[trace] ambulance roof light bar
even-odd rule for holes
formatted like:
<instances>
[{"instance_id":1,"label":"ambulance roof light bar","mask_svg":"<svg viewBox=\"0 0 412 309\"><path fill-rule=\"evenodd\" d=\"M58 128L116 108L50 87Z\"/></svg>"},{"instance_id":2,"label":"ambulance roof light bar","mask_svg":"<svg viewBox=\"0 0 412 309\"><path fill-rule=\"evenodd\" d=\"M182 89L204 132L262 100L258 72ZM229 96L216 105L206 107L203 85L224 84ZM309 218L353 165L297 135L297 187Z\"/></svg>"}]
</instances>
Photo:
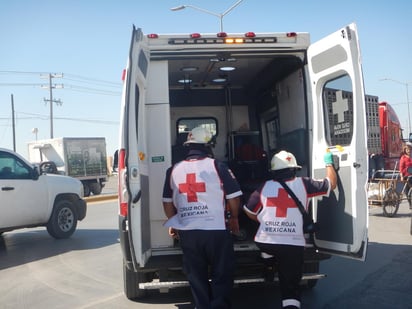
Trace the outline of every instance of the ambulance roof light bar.
<instances>
[{"instance_id":1,"label":"ambulance roof light bar","mask_svg":"<svg viewBox=\"0 0 412 309\"><path fill-rule=\"evenodd\" d=\"M196 6L190 5L181 5L176 7L170 8L170 10L175 11L181 10L186 8L190 8L218 17L220 20L220 32L223 33L223 17L226 15L241 3L244 0L238 0L238 1L226 10L225 12L221 13L216 13Z\"/></svg>"}]
</instances>

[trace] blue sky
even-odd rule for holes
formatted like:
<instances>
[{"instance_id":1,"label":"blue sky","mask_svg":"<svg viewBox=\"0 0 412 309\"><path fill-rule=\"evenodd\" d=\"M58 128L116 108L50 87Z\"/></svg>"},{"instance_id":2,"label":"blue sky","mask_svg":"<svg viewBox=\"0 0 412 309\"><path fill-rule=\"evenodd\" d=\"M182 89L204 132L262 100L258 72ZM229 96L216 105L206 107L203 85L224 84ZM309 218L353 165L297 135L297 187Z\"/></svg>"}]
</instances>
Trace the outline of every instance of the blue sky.
<instances>
[{"instance_id":1,"label":"blue sky","mask_svg":"<svg viewBox=\"0 0 412 309\"><path fill-rule=\"evenodd\" d=\"M50 73L63 73L63 78L53 78L53 85L63 84L64 89L53 89L53 99L61 99L62 105L53 105L53 137L102 136L106 138L108 155L113 154L118 142L119 110L121 95L121 75L127 61L132 25L142 28L145 33L215 33L219 31L219 18L190 8L174 12L169 9L184 4L196 6L217 13L225 12L237 0L152 0L148 1L74 0L69 1L55 0L2 0L0 7L0 147L13 148L11 93L13 95L16 120L15 129L16 151L27 157L27 142L35 139L33 128L38 128L37 138L42 139L50 137L50 105L43 100L49 100L49 90L39 87L49 82L41 76ZM412 103L412 64L411 60L412 42L412 2L408 0L376 1L347 0L343 2L318 0L306 1L245 0L223 18L224 32L309 32L314 42L352 22L357 23L361 48L366 92L392 104L408 134L408 115L405 83L409 83L409 102ZM398 81L381 81L382 77Z\"/></svg>"}]
</instances>

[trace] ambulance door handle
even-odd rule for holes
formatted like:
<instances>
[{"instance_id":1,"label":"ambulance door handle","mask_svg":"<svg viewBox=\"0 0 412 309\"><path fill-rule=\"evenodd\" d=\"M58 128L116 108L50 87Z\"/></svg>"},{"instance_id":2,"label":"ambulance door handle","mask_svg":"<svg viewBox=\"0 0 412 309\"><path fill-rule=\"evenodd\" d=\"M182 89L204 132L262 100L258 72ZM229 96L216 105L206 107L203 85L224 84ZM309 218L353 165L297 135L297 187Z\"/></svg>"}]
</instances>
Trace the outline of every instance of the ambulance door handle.
<instances>
[{"instance_id":1,"label":"ambulance door handle","mask_svg":"<svg viewBox=\"0 0 412 309\"><path fill-rule=\"evenodd\" d=\"M354 162L353 165L354 168L358 168L362 165L356 162Z\"/></svg>"},{"instance_id":2,"label":"ambulance door handle","mask_svg":"<svg viewBox=\"0 0 412 309\"><path fill-rule=\"evenodd\" d=\"M138 203L141 197L141 190L139 190L139 191L135 197L133 198L132 203L134 204Z\"/></svg>"}]
</instances>

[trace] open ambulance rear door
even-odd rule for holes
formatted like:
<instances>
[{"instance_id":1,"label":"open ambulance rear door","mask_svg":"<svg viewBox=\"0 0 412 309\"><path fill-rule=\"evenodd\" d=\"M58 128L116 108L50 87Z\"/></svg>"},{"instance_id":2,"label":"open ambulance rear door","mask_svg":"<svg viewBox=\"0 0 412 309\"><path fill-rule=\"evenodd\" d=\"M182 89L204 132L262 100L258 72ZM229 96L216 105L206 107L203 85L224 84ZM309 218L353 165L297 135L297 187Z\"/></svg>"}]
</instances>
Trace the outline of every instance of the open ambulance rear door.
<instances>
[{"instance_id":1,"label":"open ambulance rear door","mask_svg":"<svg viewBox=\"0 0 412 309\"><path fill-rule=\"evenodd\" d=\"M125 265L130 271L139 266L144 266L147 253L150 249L150 234L148 202L141 194L148 182L148 171L146 156L146 144L144 128L144 118L145 91L149 60L149 56L143 34L141 30L133 28L133 32L124 84L120 124L119 174L119 219L120 239Z\"/></svg>"},{"instance_id":2,"label":"open ambulance rear door","mask_svg":"<svg viewBox=\"0 0 412 309\"><path fill-rule=\"evenodd\" d=\"M321 230L314 235L314 244L320 251L361 260L365 260L368 232L368 207L366 189L368 166L367 154L365 98L361 63L361 57L358 42L358 36L355 24L351 24L344 28L311 45L308 50L308 65L312 95L313 106L312 165L312 175L316 178L323 178L325 174L323 157L327 149L332 152L339 166L338 171L338 184L336 189L326 198L314 200L313 205L314 216Z\"/></svg>"}]
</instances>

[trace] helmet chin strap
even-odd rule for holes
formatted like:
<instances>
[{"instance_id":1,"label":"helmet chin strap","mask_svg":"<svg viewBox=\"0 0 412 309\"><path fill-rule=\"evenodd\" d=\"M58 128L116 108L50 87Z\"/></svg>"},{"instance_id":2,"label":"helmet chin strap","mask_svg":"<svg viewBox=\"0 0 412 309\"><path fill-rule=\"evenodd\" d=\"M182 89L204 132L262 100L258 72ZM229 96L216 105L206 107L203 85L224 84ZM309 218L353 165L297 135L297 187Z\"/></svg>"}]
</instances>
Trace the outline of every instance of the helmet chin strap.
<instances>
[{"instance_id":1,"label":"helmet chin strap","mask_svg":"<svg viewBox=\"0 0 412 309\"><path fill-rule=\"evenodd\" d=\"M271 172L272 179L277 180L285 180L292 179L296 177L296 173L297 169L295 168L287 168L289 169L284 169L272 171Z\"/></svg>"}]
</instances>

